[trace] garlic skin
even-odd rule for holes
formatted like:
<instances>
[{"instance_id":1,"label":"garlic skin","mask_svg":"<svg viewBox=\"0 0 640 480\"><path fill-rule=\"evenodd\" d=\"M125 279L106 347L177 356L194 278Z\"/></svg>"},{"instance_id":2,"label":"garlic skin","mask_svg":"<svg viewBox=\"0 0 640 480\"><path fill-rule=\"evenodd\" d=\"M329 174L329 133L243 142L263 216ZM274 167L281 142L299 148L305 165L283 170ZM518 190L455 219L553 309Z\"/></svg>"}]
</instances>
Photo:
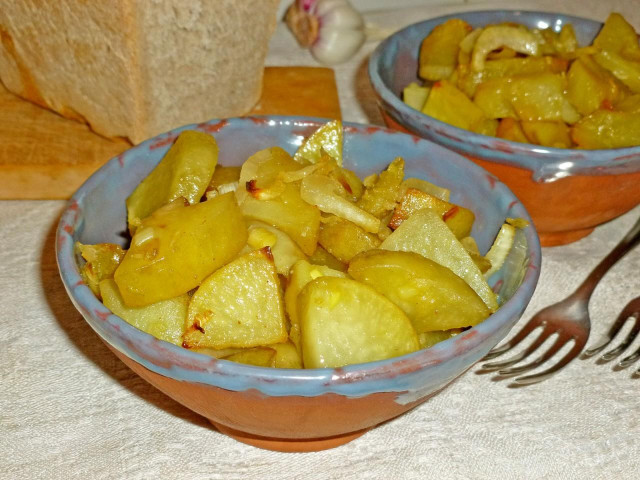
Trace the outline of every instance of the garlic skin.
<instances>
[{"instance_id":1,"label":"garlic skin","mask_svg":"<svg viewBox=\"0 0 640 480\"><path fill-rule=\"evenodd\" d=\"M364 21L358 11L346 0L296 0L288 9L285 17L285 21L300 45L308 48L316 60L327 65L342 63L350 58L360 49L366 38Z\"/></svg>"}]
</instances>

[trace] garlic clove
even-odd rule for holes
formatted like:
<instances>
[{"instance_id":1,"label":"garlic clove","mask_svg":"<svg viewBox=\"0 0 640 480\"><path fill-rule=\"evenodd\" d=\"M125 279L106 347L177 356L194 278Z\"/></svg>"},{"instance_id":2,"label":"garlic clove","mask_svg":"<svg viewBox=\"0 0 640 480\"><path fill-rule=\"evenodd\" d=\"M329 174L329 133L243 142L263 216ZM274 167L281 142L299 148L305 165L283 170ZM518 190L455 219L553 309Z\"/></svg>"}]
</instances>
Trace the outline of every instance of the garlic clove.
<instances>
[{"instance_id":1,"label":"garlic clove","mask_svg":"<svg viewBox=\"0 0 640 480\"><path fill-rule=\"evenodd\" d=\"M285 20L301 47L309 48L313 56L321 63L330 64L340 63L347 60L357 52L364 42L366 38L364 21L358 11L346 0L297 0L288 8Z\"/></svg>"},{"instance_id":2,"label":"garlic clove","mask_svg":"<svg viewBox=\"0 0 640 480\"><path fill-rule=\"evenodd\" d=\"M331 30L323 30L322 33L310 48L311 53L316 59L322 63L330 65L344 62L353 56L359 49L365 41L365 35L363 31L353 30L329 29Z\"/></svg>"}]
</instances>

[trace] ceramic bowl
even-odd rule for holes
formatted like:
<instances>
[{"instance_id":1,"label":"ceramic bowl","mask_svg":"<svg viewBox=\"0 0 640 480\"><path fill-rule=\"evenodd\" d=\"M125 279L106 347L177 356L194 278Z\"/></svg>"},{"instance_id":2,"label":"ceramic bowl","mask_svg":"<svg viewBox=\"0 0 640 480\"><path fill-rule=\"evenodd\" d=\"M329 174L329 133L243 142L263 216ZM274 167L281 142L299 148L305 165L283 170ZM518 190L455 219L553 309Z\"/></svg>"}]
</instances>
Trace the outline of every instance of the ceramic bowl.
<instances>
[{"instance_id":1,"label":"ceramic bowl","mask_svg":"<svg viewBox=\"0 0 640 480\"><path fill-rule=\"evenodd\" d=\"M595 226L617 217L640 203L640 147L605 150L558 149L514 142L478 134L452 126L424 114L404 104L400 97L403 87L413 81L417 81L418 56L421 43L434 27L451 18L461 18L474 27L503 22L515 22L531 27L561 29L564 24L572 23L580 45L589 45L602 26L599 22L562 14L518 11L477 11L444 16L413 24L390 36L381 43L370 57L369 74L372 85L378 97L382 113L388 126L413 133L463 154L501 179L524 204L534 220L543 246L559 245L575 241L591 232Z\"/></svg>"},{"instance_id":2,"label":"ceramic bowl","mask_svg":"<svg viewBox=\"0 0 640 480\"><path fill-rule=\"evenodd\" d=\"M73 243L122 242L121 232L126 228L125 199L160 160L180 132L186 128L194 128L214 135L219 146L221 165L238 165L259 149L277 145L293 153L304 138L326 121L301 117L248 117L239 119L218 120L177 129L145 142L111 160L93 175L72 197L63 213L57 230L56 253L62 280L73 303L88 323L121 360L147 381L182 404L207 418L220 430L244 442L270 449L292 451L325 449L347 442L380 423L402 414L434 395L479 360L504 337L521 315L534 292L540 268L540 244L534 227L521 230L516 246L502 269L491 277L490 283L504 303L500 309L479 325L433 347L397 358L333 369L292 370L255 367L212 358L157 339L131 326L106 308L82 281ZM454 152L417 137L379 127L345 123L344 157L346 165L362 177L384 169L397 155L405 158L407 175L423 178L452 189L452 200L475 209L476 220L473 232L482 251L486 252L505 217L529 217L524 207L509 190L493 176Z\"/></svg>"}]
</instances>

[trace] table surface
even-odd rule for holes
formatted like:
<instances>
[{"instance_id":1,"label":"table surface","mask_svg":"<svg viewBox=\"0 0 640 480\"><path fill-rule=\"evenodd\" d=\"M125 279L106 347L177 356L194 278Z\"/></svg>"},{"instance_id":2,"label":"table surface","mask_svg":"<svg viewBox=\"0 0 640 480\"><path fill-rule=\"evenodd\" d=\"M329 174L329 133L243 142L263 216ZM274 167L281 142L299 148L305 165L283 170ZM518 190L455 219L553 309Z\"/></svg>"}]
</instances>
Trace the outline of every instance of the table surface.
<instances>
[{"instance_id":1,"label":"table surface","mask_svg":"<svg viewBox=\"0 0 640 480\"><path fill-rule=\"evenodd\" d=\"M133 373L107 349L73 307L60 281L54 256L54 229L64 204L60 201L0 201L0 308L4 313L0 328L0 478L15 479L52 478L244 478L419 478L423 479L474 478L636 478L640 469L640 378L632 376L633 369L615 370L611 364L597 365L595 360L577 360L548 381L523 388L510 388L508 381L497 381L490 375L480 374L478 364L440 394L405 415L376 428L351 443L329 451L295 454L265 451L236 442L212 429L207 421L159 392ZM539 286L517 329L539 309L569 294L640 216L640 208L596 229L594 233L573 245L543 249L543 263ZM428 1L415 7L416 0L395 0L393 9L376 0L376 11L366 11L366 19L382 36L420 19L457 11L501 7L561 11L603 20L611 9L624 13L638 29L640 17L637 1L496 2ZM598 339L629 299L637 295L640 285L640 249L634 250L605 276L589 304L594 324L590 345ZM366 74L366 59L379 40L370 40L353 60L335 68L344 120L382 124ZM270 44L268 65L316 65L307 52L299 49L282 24Z\"/></svg>"}]
</instances>

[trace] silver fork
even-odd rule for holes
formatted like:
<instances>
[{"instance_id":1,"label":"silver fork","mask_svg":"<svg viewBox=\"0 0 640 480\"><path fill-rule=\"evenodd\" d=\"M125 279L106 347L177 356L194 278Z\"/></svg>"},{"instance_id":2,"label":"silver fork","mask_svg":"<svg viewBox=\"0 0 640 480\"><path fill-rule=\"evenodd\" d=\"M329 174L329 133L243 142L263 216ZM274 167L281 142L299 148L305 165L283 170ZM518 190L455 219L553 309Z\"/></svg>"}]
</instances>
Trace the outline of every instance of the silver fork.
<instances>
[{"instance_id":1,"label":"silver fork","mask_svg":"<svg viewBox=\"0 0 640 480\"><path fill-rule=\"evenodd\" d=\"M617 357L631 345L640 332L640 296L632 300L625 306L608 332L598 345L587 350L583 353L583 357L587 358L595 355L607 347L616 336L627 321L633 319L635 323L625 339L615 348L603 354L600 358L603 361L609 361ZM640 346L636 351L622 359L617 365L621 368L626 368L640 358ZM635 374L640 376L640 369L638 369Z\"/></svg>"},{"instance_id":2,"label":"silver fork","mask_svg":"<svg viewBox=\"0 0 640 480\"><path fill-rule=\"evenodd\" d=\"M485 373L495 371L502 377L509 377L522 374L542 365L570 342L574 343L570 351L555 365L537 374L519 377L514 380L516 385L526 385L536 383L546 379L564 367L582 351L588 339L591 325L588 309L589 300L598 283L608 270L640 241L640 218L620 242L591 272L578 288L567 298L543 309L533 316L523 329L506 343L490 351L483 359L488 360L508 352L535 330L542 327L542 331L529 347L505 361L484 364L481 371ZM526 359L540 347L550 336L556 334L557 338L550 348L537 359L520 366L514 365Z\"/></svg>"}]
</instances>

